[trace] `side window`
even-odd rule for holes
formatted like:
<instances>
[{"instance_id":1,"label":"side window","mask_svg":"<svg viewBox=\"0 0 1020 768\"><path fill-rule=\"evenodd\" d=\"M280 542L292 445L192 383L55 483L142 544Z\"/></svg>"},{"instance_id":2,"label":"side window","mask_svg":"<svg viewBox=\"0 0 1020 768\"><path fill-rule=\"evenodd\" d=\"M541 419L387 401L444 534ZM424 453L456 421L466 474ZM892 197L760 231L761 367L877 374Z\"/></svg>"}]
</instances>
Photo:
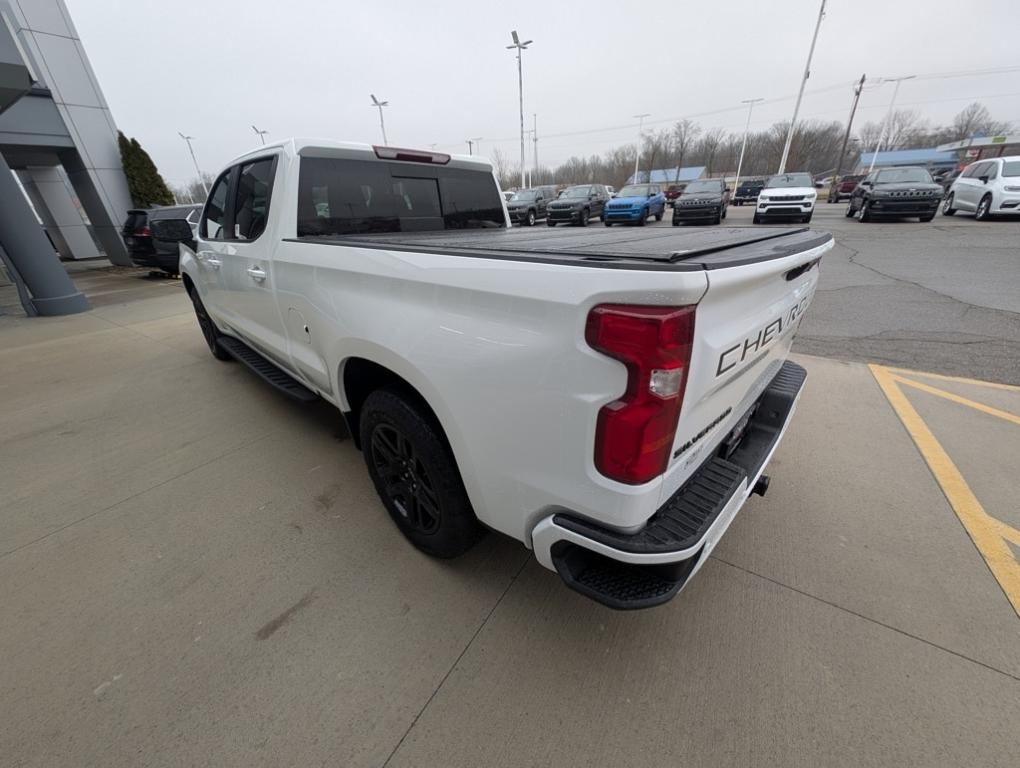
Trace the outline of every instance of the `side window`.
<instances>
[{"instance_id":1,"label":"side window","mask_svg":"<svg viewBox=\"0 0 1020 768\"><path fill-rule=\"evenodd\" d=\"M263 158L240 166L233 212L234 239L252 241L258 238L266 229L275 162L273 158Z\"/></svg>"},{"instance_id":2,"label":"side window","mask_svg":"<svg viewBox=\"0 0 1020 768\"><path fill-rule=\"evenodd\" d=\"M993 161L988 164L988 166L982 175L986 175L990 181L998 177L998 163Z\"/></svg>"},{"instance_id":3,"label":"side window","mask_svg":"<svg viewBox=\"0 0 1020 768\"><path fill-rule=\"evenodd\" d=\"M976 176L979 168L985 164L981 163L974 163L965 169L965 171L960 175L964 178L972 178Z\"/></svg>"},{"instance_id":4,"label":"side window","mask_svg":"<svg viewBox=\"0 0 1020 768\"><path fill-rule=\"evenodd\" d=\"M230 174L230 170L223 173L216 181L208 198L201 223L200 230L201 237L208 240L222 240L227 236L224 230L227 194Z\"/></svg>"}]
</instances>

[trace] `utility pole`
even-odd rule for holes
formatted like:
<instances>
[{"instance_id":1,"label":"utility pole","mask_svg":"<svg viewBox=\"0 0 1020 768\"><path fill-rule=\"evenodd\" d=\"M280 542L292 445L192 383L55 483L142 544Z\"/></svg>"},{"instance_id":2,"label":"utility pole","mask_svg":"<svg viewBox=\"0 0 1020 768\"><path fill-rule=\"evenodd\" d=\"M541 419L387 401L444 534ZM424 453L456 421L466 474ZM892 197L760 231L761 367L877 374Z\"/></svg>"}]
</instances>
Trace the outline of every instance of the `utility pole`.
<instances>
[{"instance_id":1,"label":"utility pole","mask_svg":"<svg viewBox=\"0 0 1020 768\"><path fill-rule=\"evenodd\" d=\"M839 179L847 147L850 137L855 114L866 79L866 75L862 74L860 81L855 85L852 106L849 116L845 133L829 193L829 201L833 202L833 195L836 188L839 183Z\"/></svg>"},{"instance_id":2,"label":"utility pole","mask_svg":"<svg viewBox=\"0 0 1020 768\"><path fill-rule=\"evenodd\" d=\"M477 147L480 154L480 142L483 138L481 136L466 140L469 148L469 155L474 155L474 148Z\"/></svg>"},{"instance_id":3,"label":"utility pole","mask_svg":"<svg viewBox=\"0 0 1020 768\"><path fill-rule=\"evenodd\" d=\"M632 117L639 119L639 127L637 144L636 149L635 169L634 172L633 183L638 183L638 177L641 152L642 136L643 122L644 118L649 117L650 113L644 113L639 115L635 115Z\"/></svg>"},{"instance_id":4,"label":"utility pole","mask_svg":"<svg viewBox=\"0 0 1020 768\"><path fill-rule=\"evenodd\" d=\"M261 140L263 146L266 144L265 135L268 134L268 130L259 130L253 123L252 127L253 131L258 135Z\"/></svg>"},{"instance_id":5,"label":"utility pole","mask_svg":"<svg viewBox=\"0 0 1020 768\"><path fill-rule=\"evenodd\" d=\"M755 104L764 100L760 98L740 101L744 104L748 104L748 114L740 152L738 162L738 166L733 191L735 195L739 186L739 181L749 130L753 108Z\"/></svg>"},{"instance_id":6,"label":"utility pole","mask_svg":"<svg viewBox=\"0 0 1020 768\"><path fill-rule=\"evenodd\" d=\"M820 27L825 11L826 0L822 0L819 13L811 43L803 76L783 151L778 171L779 175L784 173L804 91L805 86L810 74L810 67Z\"/></svg>"},{"instance_id":7,"label":"utility pole","mask_svg":"<svg viewBox=\"0 0 1020 768\"><path fill-rule=\"evenodd\" d=\"M513 29L512 34L513 44L505 47L508 49L517 49L517 56L519 91L520 125L520 166L521 188L524 188L525 182L525 137L524 122L523 99L522 56L523 52L534 40L528 40L521 43L517 31Z\"/></svg>"},{"instance_id":8,"label":"utility pole","mask_svg":"<svg viewBox=\"0 0 1020 768\"><path fill-rule=\"evenodd\" d=\"M532 182L534 182L534 174L538 172L538 159L537 148L538 144L537 127L537 113L533 113L533 128L532 132L533 150L533 167Z\"/></svg>"},{"instance_id":9,"label":"utility pole","mask_svg":"<svg viewBox=\"0 0 1020 768\"><path fill-rule=\"evenodd\" d=\"M200 182L207 197L208 197L209 190L198 164L191 142L195 137L191 136L187 136L180 132L179 135L185 141L187 145Z\"/></svg>"},{"instance_id":10,"label":"utility pole","mask_svg":"<svg viewBox=\"0 0 1020 768\"><path fill-rule=\"evenodd\" d=\"M384 146L388 146L388 140L386 135L383 112L383 107L389 106L388 101L381 101L376 98L374 94L370 94L373 103L371 106L378 108L380 120L380 125L383 138L383 142Z\"/></svg>"},{"instance_id":11,"label":"utility pole","mask_svg":"<svg viewBox=\"0 0 1020 768\"><path fill-rule=\"evenodd\" d=\"M911 75L894 78L883 78L881 82L895 82L894 90L881 138L872 156L868 171L869 175L873 169L879 152L888 137L887 136L891 131L895 103L897 98L900 85L902 81L912 79L917 75Z\"/></svg>"}]
</instances>

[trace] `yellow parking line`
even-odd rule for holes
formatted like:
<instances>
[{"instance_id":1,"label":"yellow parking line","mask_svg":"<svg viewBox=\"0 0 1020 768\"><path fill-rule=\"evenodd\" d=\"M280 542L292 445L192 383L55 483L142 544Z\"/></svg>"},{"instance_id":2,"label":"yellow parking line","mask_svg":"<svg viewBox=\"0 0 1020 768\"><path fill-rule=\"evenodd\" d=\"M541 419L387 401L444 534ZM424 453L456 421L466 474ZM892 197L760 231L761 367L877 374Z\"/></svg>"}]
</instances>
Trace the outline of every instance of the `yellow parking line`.
<instances>
[{"instance_id":1,"label":"yellow parking line","mask_svg":"<svg viewBox=\"0 0 1020 768\"><path fill-rule=\"evenodd\" d=\"M911 370L894 367L887 367L883 366L884 369L896 374L911 375L916 375L940 380L957 382L989 388L1020 392L1020 386L998 383L956 376L932 373Z\"/></svg>"},{"instance_id":2,"label":"yellow parking line","mask_svg":"<svg viewBox=\"0 0 1020 768\"><path fill-rule=\"evenodd\" d=\"M1020 417L1010 412L991 407L950 392L940 389L897 375L892 375L893 379L898 382L928 393L1000 418L1011 422L1020 426Z\"/></svg>"},{"instance_id":3,"label":"yellow parking line","mask_svg":"<svg viewBox=\"0 0 1020 768\"><path fill-rule=\"evenodd\" d=\"M898 386L897 377L887 368L872 363L869 367L888 400L915 443L943 491L947 499L1016 612L1020 617L1020 565L1011 552L1007 539L1016 541L1020 537L1020 533L988 514L977 499L957 467Z\"/></svg>"}]
</instances>

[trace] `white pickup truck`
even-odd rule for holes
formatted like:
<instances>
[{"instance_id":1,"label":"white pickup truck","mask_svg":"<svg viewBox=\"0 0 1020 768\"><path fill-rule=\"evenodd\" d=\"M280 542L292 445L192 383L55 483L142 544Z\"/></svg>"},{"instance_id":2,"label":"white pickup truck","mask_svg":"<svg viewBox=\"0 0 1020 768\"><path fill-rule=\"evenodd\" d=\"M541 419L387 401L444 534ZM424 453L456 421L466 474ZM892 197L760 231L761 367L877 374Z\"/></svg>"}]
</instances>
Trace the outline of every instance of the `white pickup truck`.
<instances>
[{"instance_id":1,"label":"white pickup truck","mask_svg":"<svg viewBox=\"0 0 1020 768\"><path fill-rule=\"evenodd\" d=\"M613 608L643 608L669 601L699 569L750 494L768 487L763 470L784 432L805 379L804 369L786 360L796 330L817 286L819 258L832 246L832 236L800 228L512 230L492 167L481 158L294 138L242 155L219 175L205 205L195 251L182 245L181 274L209 347L217 359L238 359L278 389L302 401L323 397L342 412L387 512L418 549L441 558L462 554L489 527L520 540L571 588Z\"/></svg>"}]
</instances>

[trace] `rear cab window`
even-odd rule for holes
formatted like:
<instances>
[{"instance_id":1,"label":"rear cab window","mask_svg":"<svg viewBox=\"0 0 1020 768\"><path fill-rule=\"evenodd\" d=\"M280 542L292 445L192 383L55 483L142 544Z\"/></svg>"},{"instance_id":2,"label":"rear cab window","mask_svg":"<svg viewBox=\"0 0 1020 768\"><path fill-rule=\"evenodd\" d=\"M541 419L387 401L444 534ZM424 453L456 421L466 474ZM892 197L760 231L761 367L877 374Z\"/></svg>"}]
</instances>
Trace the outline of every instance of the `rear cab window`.
<instances>
[{"instance_id":1,"label":"rear cab window","mask_svg":"<svg viewBox=\"0 0 1020 768\"><path fill-rule=\"evenodd\" d=\"M301 157L298 192L297 237L324 237L344 235L506 227L503 204L498 187L490 172L423 164L333 158Z\"/></svg>"}]
</instances>

